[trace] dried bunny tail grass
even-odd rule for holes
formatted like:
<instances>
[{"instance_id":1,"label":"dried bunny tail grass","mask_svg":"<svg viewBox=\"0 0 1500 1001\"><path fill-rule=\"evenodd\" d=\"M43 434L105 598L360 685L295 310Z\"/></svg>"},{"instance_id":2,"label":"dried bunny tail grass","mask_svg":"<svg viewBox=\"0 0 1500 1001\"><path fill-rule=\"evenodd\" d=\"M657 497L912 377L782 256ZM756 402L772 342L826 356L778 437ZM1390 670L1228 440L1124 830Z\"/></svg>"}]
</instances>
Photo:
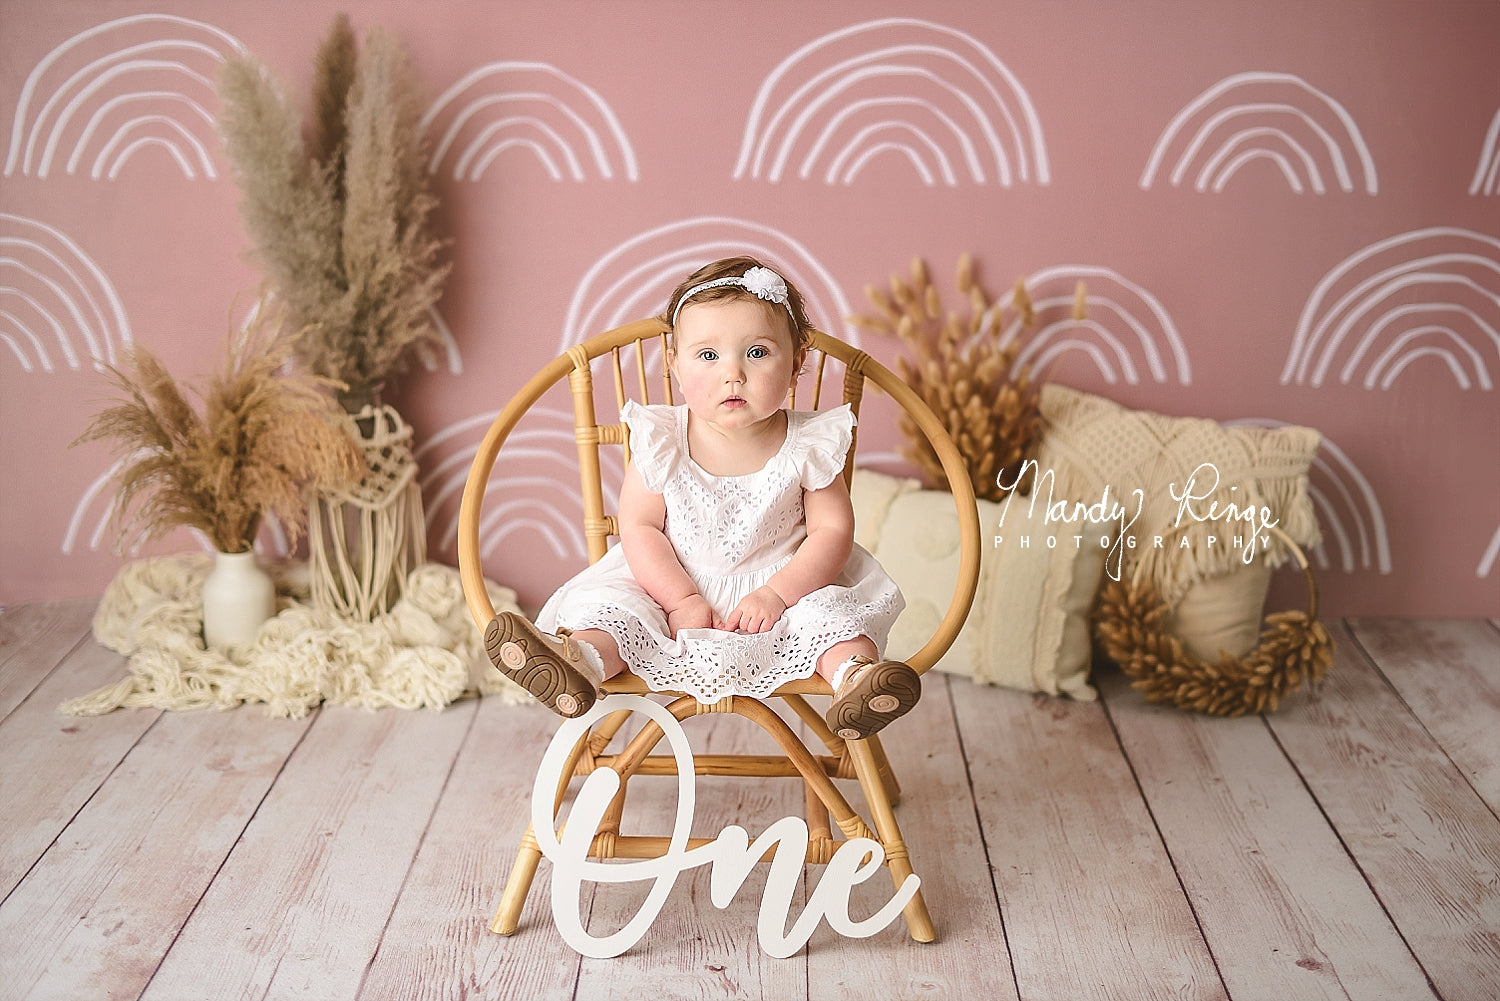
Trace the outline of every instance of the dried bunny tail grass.
<instances>
[{"instance_id":1,"label":"dried bunny tail grass","mask_svg":"<svg viewBox=\"0 0 1500 1001\"><path fill-rule=\"evenodd\" d=\"M1165 627L1170 608L1148 581L1135 586L1128 580L1106 582L1097 601L1095 634L1107 656L1115 662L1150 703L1162 703L1209 715L1232 716L1275 711L1284 697L1305 682L1319 682L1332 662L1332 639L1316 615L1316 593L1309 571L1310 610L1275 613L1267 616L1256 648L1241 659L1223 655L1213 664L1192 654Z\"/></svg>"},{"instance_id":2,"label":"dried bunny tail grass","mask_svg":"<svg viewBox=\"0 0 1500 1001\"><path fill-rule=\"evenodd\" d=\"M973 258L965 253L957 264L956 286L967 302L967 316L947 311L922 259L912 261L910 281L892 274L888 293L871 285L865 291L879 315L850 317L857 326L896 336L908 347L910 355L897 360L898 373L933 410L964 456L976 495L991 500L1003 496L997 481L1005 468L1018 468L1031 451L1040 431L1040 414L1028 367L1015 365L1020 343L1000 344L1000 310L978 286ZM901 453L934 483L946 479L936 453L915 422L903 415L898 422L905 440ZM1030 300L1024 300L1023 318L1030 315Z\"/></svg>"},{"instance_id":3,"label":"dried bunny tail grass","mask_svg":"<svg viewBox=\"0 0 1500 1001\"><path fill-rule=\"evenodd\" d=\"M294 544L306 521L304 489L309 484L342 485L357 481L364 471L363 455L343 426L343 413L328 394L330 381L302 373L281 373L291 356L291 339L275 333L281 318L262 310L247 332L230 346L228 368L210 379L201 416L153 352L138 344L131 349L126 370L110 369L111 382L127 398L100 412L74 443L109 441L122 459L114 475L119 488L112 504L112 517L122 547L127 539L144 542L183 526L202 530L221 552L248 551L264 514L276 516Z\"/></svg>"}]
</instances>

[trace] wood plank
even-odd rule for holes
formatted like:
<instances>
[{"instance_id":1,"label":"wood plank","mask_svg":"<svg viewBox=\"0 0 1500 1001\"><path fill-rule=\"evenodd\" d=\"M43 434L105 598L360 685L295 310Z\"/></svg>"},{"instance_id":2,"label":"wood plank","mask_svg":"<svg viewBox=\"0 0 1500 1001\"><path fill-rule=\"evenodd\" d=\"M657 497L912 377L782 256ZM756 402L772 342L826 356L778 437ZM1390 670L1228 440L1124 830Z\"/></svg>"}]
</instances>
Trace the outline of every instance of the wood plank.
<instances>
[{"instance_id":1,"label":"wood plank","mask_svg":"<svg viewBox=\"0 0 1500 1001\"><path fill-rule=\"evenodd\" d=\"M0 956L0 978L10 999L134 998L138 997L311 721L271 720L257 707L223 713L165 714L136 746L0 908L0 940L9 943Z\"/></svg>"},{"instance_id":2,"label":"wood plank","mask_svg":"<svg viewBox=\"0 0 1500 1001\"><path fill-rule=\"evenodd\" d=\"M508 705L495 697L481 702L359 995L369 1001L454 997L572 999L580 957L566 947L550 926L548 865L541 866L514 936L500 936L488 930L529 817L531 789L536 766L560 719L538 705Z\"/></svg>"},{"instance_id":3,"label":"wood plank","mask_svg":"<svg viewBox=\"0 0 1500 1001\"><path fill-rule=\"evenodd\" d=\"M878 935L862 940L845 940L823 927L810 943L808 979L812 998L877 999L919 997L984 999L988 1001L1017 998L1017 990L984 838L975 811L954 714L954 699L972 697L973 683L933 672L924 676L924 696L912 713L883 732L883 743L904 792L896 813L939 937L931 944L914 943L900 920ZM859 888L868 902L856 915L868 914L890 897L892 883L882 875Z\"/></svg>"},{"instance_id":4,"label":"wood plank","mask_svg":"<svg viewBox=\"0 0 1500 1001\"><path fill-rule=\"evenodd\" d=\"M1359 619L1349 622L1355 638L1408 707L1457 766L1494 813L1500 814L1500 743L1495 729L1500 717L1500 635L1484 620Z\"/></svg>"},{"instance_id":5,"label":"wood plank","mask_svg":"<svg viewBox=\"0 0 1500 1001\"><path fill-rule=\"evenodd\" d=\"M1233 1001L1422 999L1435 997L1422 971L1259 716L1224 720L1146 704L1118 670L1097 671L1095 680Z\"/></svg>"},{"instance_id":6,"label":"wood plank","mask_svg":"<svg viewBox=\"0 0 1500 1001\"><path fill-rule=\"evenodd\" d=\"M325 705L142 996L148 999L200 998L209 984L215 997L355 997L476 707L470 700L441 711L362 710Z\"/></svg>"},{"instance_id":7,"label":"wood plank","mask_svg":"<svg viewBox=\"0 0 1500 1001\"><path fill-rule=\"evenodd\" d=\"M91 623L97 601L93 599L33 603L5 609L0 615L0 720L6 716L29 695L72 650L90 639Z\"/></svg>"},{"instance_id":8,"label":"wood plank","mask_svg":"<svg viewBox=\"0 0 1500 1001\"><path fill-rule=\"evenodd\" d=\"M1226 991L1102 706L979 686L956 694L955 705L978 811L995 876L1021 999L1226 999Z\"/></svg>"},{"instance_id":9,"label":"wood plank","mask_svg":"<svg viewBox=\"0 0 1500 1001\"><path fill-rule=\"evenodd\" d=\"M1270 726L1444 1001L1490 1001L1500 995L1500 823L1360 650L1342 623L1332 623L1336 659L1318 693L1293 699L1281 712L1268 717Z\"/></svg>"},{"instance_id":10,"label":"wood plank","mask_svg":"<svg viewBox=\"0 0 1500 1001\"><path fill-rule=\"evenodd\" d=\"M158 710L124 710L97 717L70 717L58 713L60 703L118 679L126 673L125 658L90 641L79 644L14 711L0 721L0 828L0 899L11 891L160 715Z\"/></svg>"},{"instance_id":11,"label":"wood plank","mask_svg":"<svg viewBox=\"0 0 1500 1001\"><path fill-rule=\"evenodd\" d=\"M584 959L579 967L578 1001L637 1001L644 996L683 999L741 997L780 1001L808 997L806 949L787 959L773 959L760 948L756 927L767 867L758 865L725 910L716 909L710 899L708 869L698 869L680 875L657 918L640 942L624 955L608 960ZM776 820L789 815L803 816L804 800L799 779L698 776L691 836L715 837L731 822L744 827L752 838ZM753 723L741 717L713 714L689 718L683 725L694 752L733 754L776 753L776 745ZM663 776L632 779L622 834L669 835L677 808L676 778ZM602 884L595 889L587 926L593 935L602 936L620 929L637 913L649 890L649 884ZM794 898L794 917L805 905L805 882ZM670 753L664 740L657 751Z\"/></svg>"}]
</instances>

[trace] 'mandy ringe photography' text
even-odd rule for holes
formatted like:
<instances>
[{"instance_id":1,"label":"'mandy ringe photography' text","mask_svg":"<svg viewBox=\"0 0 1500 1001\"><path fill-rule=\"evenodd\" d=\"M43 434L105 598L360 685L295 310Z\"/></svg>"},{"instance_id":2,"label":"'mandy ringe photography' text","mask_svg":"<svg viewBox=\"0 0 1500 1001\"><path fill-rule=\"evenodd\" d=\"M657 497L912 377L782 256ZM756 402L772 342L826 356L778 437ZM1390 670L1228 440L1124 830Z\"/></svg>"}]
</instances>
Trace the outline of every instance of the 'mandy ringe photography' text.
<instances>
[{"instance_id":1,"label":"'mandy ringe photography' text","mask_svg":"<svg viewBox=\"0 0 1500 1001\"><path fill-rule=\"evenodd\" d=\"M1034 458L1023 462L1014 479L1006 483L1003 472L997 476L997 485L1005 496L997 528L1003 528L1017 487L1031 470L1037 474L1029 496L1028 518L1034 518L1040 502L1045 526L1061 526L1061 530L1017 538L1023 548L1035 545L1051 549L1071 543L1074 547L1082 547L1083 535L1066 535L1066 525L1118 525L1118 530L1101 538L1100 547L1107 549L1106 568L1112 580L1120 581L1125 550L1148 546L1159 550L1168 546L1162 534L1139 540L1132 530L1145 505L1144 491L1137 487L1124 502L1111 497L1110 487L1105 485L1097 502L1054 499L1055 473L1050 469L1042 471ZM1277 524L1268 507L1207 500L1216 493L1221 479L1216 465L1204 461L1191 472L1179 492L1176 483L1168 484L1169 495L1177 506L1171 529L1181 528L1185 520L1193 522L1229 522L1224 538L1211 535L1202 540L1206 546L1224 546L1240 550L1243 563L1252 564L1258 550L1271 544L1267 532ZM1178 539L1177 548L1189 547L1187 536ZM992 544L998 548L1005 536L995 535Z\"/></svg>"}]
</instances>

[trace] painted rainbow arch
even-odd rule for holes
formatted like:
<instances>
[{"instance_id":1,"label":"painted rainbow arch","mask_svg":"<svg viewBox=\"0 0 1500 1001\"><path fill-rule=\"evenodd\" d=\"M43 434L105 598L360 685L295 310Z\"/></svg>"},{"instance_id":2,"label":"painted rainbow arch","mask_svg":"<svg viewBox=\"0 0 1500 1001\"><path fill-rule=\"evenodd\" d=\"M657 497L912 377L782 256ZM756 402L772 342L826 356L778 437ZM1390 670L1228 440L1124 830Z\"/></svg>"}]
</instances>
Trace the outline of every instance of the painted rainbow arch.
<instances>
[{"instance_id":1,"label":"painted rainbow arch","mask_svg":"<svg viewBox=\"0 0 1500 1001\"><path fill-rule=\"evenodd\" d=\"M889 156L905 162L926 185L1050 183L1050 169L1040 121L1031 99L1015 74L980 40L955 28L915 18L887 18L852 25L811 41L783 60L760 85L746 125L733 177L779 181L791 170L801 179L819 178L828 184L852 184L872 161Z\"/></svg>"},{"instance_id":2,"label":"painted rainbow arch","mask_svg":"<svg viewBox=\"0 0 1500 1001\"><path fill-rule=\"evenodd\" d=\"M1345 259L1318 282L1303 308L1280 382L1320 386L1336 371L1340 384L1358 383L1367 389L1387 389L1414 363L1426 361L1446 369L1460 389L1494 390L1494 368L1500 361L1500 239L1461 228L1435 227L1401 234L1373 243Z\"/></svg>"},{"instance_id":3,"label":"painted rainbow arch","mask_svg":"<svg viewBox=\"0 0 1500 1001\"><path fill-rule=\"evenodd\" d=\"M605 253L589 267L576 286L566 316L558 349L562 352L593 335L660 312L677 285L698 268L719 258L744 254L757 257L778 268L802 292L811 322L858 347L859 332L845 320L853 312L838 283L807 247L793 237L770 226L728 216L703 216L672 222L643 231Z\"/></svg>"},{"instance_id":4,"label":"painted rainbow arch","mask_svg":"<svg viewBox=\"0 0 1500 1001\"><path fill-rule=\"evenodd\" d=\"M1272 163L1294 193L1324 194L1333 186L1346 193L1362 188L1367 194L1377 194L1378 184L1374 160L1353 117L1337 100L1293 74L1248 71L1226 77L1201 93L1175 114L1155 144L1139 183L1149 191L1165 171L1166 181L1176 188L1190 182L1195 191L1220 193L1243 168L1258 162Z\"/></svg>"},{"instance_id":5,"label":"painted rainbow arch","mask_svg":"<svg viewBox=\"0 0 1500 1001\"><path fill-rule=\"evenodd\" d=\"M486 502L480 526L481 555L490 558L511 535L536 535L556 558L581 565L587 562L588 552L583 530L583 507L577 479L577 448L572 414L566 410L538 406L529 411L526 420L509 436L486 485ZM419 464L428 535L433 552L455 557L460 499L474 458L483 438L500 411L489 411L461 420L439 430L413 453ZM622 457L613 449L601 455L606 499L614 505L624 474Z\"/></svg>"},{"instance_id":6,"label":"painted rainbow arch","mask_svg":"<svg viewBox=\"0 0 1500 1001\"><path fill-rule=\"evenodd\" d=\"M240 40L208 23L169 14L141 14L116 19L83 31L54 48L30 72L17 98L4 173L45 178L61 167L69 176L83 171L93 179L115 179L138 152L162 150L188 179L218 177L213 152L218 146L211 109L217 106L215 75L229 54L246 51Z\"/></svg>"},{"instance_id":7,"label":"painted rainbow arch","mask_svg":"<svg viewBox=\"0 0 1500 1001\"><path fill-rule=\"evenodd\" d=\"M433 142L428 171L462 181L478 181L498 158L514 149L536 161L553 181L583 181L593 176L606 181L621 173L629 182L640 179L635 152L614 110L595 89L556 67L542 62L498 61L476 68L448 88L425 112L419 124Z\"/></svg>"},{"instance_id":8,"label":"painted rainbow arch","mask_svg":"<svg viewBox=\"0 0 1500 1001\"><path fill-rule=\"evenodd\" d=\"M64 232L38 220L0 212L0 341L27 371L55 372L59 367L79 370L87 358L96 370L117 363L120 349L131 342L131 329L118 293L104 271Z\"/></svg>"},{"instance_id":9,"label":"painted rainbow arch","mask_svg":"<svg viewBox=\"0 0 1500 1001\"><path fill-rule=\"evenodd\" d=\"M1493 195L1500 194L1500 110L1497 110L1490 123L1482 144L1480 155L1469 190L1470 195Z\"/></svg>"},{"instance_id":10,"label":"painted rainbow arch","mask_svg":"<svg viewBox=\"0 0 1500 1001\"><path fill-rule=\"evenodd\" d=\"M1108 267L1092 265L1060 265L1034 272L1024 280L1038 321L1018 353L1016 361L1040 373L1066 353L1084 354L1108 384L1138 384L1144 379L1161 384L1174 380L1180 385L1192 384L1191 365L1186 347L1169 313L1153 293ZM1001 344L1008 344L1022 336L1021 323L1014 310L1014 290L999 298L991 309L1012 317L1001 330ZM1087 318L1080 320L1072 316L1078 282L1084 282Z\"/></svg>"}]
</instances>

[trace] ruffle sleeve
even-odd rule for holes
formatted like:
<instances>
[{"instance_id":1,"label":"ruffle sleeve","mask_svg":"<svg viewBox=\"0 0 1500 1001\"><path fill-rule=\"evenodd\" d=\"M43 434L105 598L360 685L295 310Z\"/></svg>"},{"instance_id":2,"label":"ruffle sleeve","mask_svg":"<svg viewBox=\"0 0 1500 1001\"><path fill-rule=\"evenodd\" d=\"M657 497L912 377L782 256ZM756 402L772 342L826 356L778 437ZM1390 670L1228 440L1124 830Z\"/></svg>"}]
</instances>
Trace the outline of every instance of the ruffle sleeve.
<instances>
[{"instance_id":1,"label":"ruffle sleeve","mask_svg":"<svg viewBox=\"0 0 1500 1001\"><path fill-rule=\"evenodd\" d=\"M677 419L676 408L660 405L643 406L633 401L627 401L621 410L621 417L629 430L631 461L641 476L645 486L654 493L661 493L671 478L680 454L677 438Z\"/></svg>"},{"instance_id":2,"label":"ruffle sleeve","mask_svg":"<svg viewBox=\"0 0 1500 1001\"><path fill-rule=\"evenodd\" d=\"M848 403L836 408L819 411L793 411L800 419L793 459L797 466L803 489L818 490L828 486L842 471L851 444L856 420Z\"/></svg>"}]
</instances>

